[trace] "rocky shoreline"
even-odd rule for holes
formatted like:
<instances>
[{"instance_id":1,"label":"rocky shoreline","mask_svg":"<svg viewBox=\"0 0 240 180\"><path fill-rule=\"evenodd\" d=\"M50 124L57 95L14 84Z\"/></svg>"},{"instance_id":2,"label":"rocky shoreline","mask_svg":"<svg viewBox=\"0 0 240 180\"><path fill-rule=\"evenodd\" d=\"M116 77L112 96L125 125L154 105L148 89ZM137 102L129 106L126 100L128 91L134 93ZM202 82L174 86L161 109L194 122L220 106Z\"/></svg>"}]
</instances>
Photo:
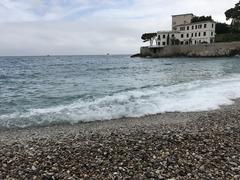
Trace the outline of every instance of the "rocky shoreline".
<instances>
[{"instance_id":1,"label":"rocky shoreline","mask_svg":"<svg viewBox=\"0 0 240 180\"><path fill-rule=\"evenodd\" d=\"M72 126L68 125L25 129L0 131L0 179L185 179L240 179L240 102L238 99L234 105L223 107L219 110L204 112L178 113L168 113L149 116L138 118L128 118L108 121L80 124Z\"/></svg>"}]
</instances>

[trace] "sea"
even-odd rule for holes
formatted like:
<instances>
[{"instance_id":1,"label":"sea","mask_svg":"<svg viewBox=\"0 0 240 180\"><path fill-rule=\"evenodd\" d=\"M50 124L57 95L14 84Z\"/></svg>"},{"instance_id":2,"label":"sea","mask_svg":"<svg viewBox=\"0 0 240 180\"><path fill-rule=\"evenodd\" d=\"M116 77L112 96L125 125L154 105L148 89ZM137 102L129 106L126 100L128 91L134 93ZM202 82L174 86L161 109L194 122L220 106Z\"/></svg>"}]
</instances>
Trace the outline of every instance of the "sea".
<instances>
[{"instance_id":1,"label":"sea","mask_svg":"<svg viewBox=\"0 0 240 180\"><path fill-rule=\"evenodd\" d=\"M48 126L54 124L70 123L71 124L102 120L108 120L125 117L139 117L153 114L169 112L183 112L206 111L218 109L222 105L229 105L234 103L233 99L240 98L240 57L208 58L166 58L158 59L130 58L129 55L104 56L58 56L14 57L0 57L0 128L24 128L34 126Z\"/></svg>"}]
</instances>

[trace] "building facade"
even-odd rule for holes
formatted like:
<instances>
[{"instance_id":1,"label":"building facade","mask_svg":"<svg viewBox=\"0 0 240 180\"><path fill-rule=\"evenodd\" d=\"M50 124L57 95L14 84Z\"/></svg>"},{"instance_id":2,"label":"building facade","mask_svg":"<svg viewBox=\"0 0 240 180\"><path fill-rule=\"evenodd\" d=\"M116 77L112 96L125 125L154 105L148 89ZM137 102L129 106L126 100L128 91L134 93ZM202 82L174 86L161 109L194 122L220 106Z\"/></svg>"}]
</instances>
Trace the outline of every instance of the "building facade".
<instances>
[{"instance_id":1,"label":"building facade","mask_svg":"<svg viewBox=\"0 0 240 180\"><path fill-rule=\"evenodd\" d=\"M203 44L207 44L214 43L215 41L215 33L216 23L212 20L196 22L192 23L192 18L195 16L192 14L185 14L181 15L176 15L172 16L172 31L159 31L157 32L157 36L155 38L156 45L152 43L151 44L150 46L165 47L165 46L178 45L186 45Z\"/></svg>"},{"instance_id":2,"label":"building facade","mask_svg":"<svg viewBox=\"0 0 240 180\"><path fill-rule=\"evenodd\" d=\"M172 15L172 30L176 30L175 27L181 25L190 24L192 19L194 16L193 14L183 14L179 15Z\"/></svg>"}]
</instances>

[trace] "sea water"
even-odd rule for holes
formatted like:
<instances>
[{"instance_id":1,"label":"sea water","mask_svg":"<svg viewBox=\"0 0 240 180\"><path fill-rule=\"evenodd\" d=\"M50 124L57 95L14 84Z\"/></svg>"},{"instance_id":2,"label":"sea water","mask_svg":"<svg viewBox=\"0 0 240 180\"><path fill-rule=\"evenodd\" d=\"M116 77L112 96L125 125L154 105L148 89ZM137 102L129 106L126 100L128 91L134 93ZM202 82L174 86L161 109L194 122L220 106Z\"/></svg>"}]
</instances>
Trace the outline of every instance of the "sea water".
<instances>
[{"instance_id":1,"label":"sea water","mask_svg":"<svg viewBox=\"0 0 240 180\"><path fill-rule=\"evenodd\" d=\"M62 56L40 57L0 57L0 128L7 128L37 126L66 123L73 123L112 119L124 117L138 117L152 114L168 112L185 112L213 110L219 108L220 105L228 105L233 103L233 99L240 97L240 57L224 58L173 58L151 59L136 58L132 59L127 55L119 55L117 56Z\"/></svg>"}]
</instances>

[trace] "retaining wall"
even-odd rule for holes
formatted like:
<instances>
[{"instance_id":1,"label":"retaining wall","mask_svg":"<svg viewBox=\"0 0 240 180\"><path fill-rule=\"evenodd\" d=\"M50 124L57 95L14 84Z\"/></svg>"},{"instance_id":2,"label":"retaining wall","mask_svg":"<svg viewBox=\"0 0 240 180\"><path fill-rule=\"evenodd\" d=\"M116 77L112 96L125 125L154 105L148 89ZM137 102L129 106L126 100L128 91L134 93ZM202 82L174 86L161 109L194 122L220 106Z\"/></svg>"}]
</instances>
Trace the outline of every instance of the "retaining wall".
<instances>
[{"instance_id":1,"label":"retaining wall","mask_svg":"<svg viewBox=\"0 0 240 180\"><path fill-rule=\"evenodd\" d=\"M140 56L143 57L151 57L155 58L162 57L177 57L181 56L190 57L216 57L233 56L239 54L240 54L240 42L231 42L229 43L217 43L209 44L189 45L168 46L164 47L141 47L140 52Z\"/></svg>"}]
</instances>

